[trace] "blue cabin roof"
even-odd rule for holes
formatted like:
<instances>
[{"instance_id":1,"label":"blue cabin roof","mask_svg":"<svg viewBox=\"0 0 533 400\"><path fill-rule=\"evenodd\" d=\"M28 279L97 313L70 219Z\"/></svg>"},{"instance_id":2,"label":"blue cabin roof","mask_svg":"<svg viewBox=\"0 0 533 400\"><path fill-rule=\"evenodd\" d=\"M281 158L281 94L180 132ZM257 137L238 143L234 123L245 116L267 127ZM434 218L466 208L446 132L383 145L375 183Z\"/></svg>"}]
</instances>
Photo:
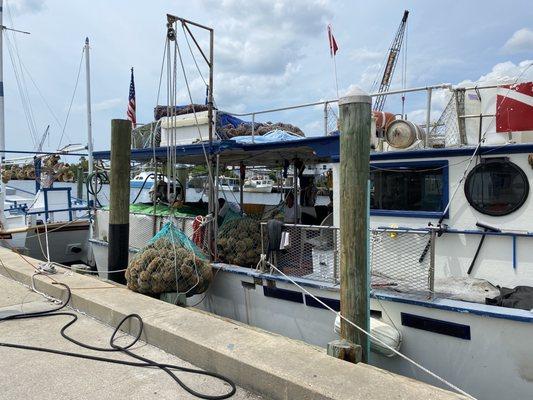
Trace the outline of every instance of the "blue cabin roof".
<instances>
[{"instance_id":1,"label":"blue cabin roof","mask_svg":"<svg viewBox=\"0 0 533 400\"><path fill-rule=\"evenodd\" d=\"M242 161L246 165L281 166L285 160L293 160L297 157L307 164L339 162L339 136L323 136L321 137L308 137L296 140L264 143L238 143L232 140L226 140L214 141L210 146L207 142L176 146L176 153L178 162L186 164L205 164L204 150L209 155L218 155L222 164L237 165ZM439 148L382 152L371 152L370 161L377 161L434 158L446 158L472 155L475 147L461 147L459 148ZM478 155L495 155L525 153L533 153L533 144L507 144L501 145L482 146L479 151ZM167 155L167 147L159 147L154 150L150 148L144 149L131 149L131 160L141 162L150 160L155 152L156 159L165 159ZM98 151L93 154L95 159L110 160L110 151Z\"/></svg>"}]
</instances>

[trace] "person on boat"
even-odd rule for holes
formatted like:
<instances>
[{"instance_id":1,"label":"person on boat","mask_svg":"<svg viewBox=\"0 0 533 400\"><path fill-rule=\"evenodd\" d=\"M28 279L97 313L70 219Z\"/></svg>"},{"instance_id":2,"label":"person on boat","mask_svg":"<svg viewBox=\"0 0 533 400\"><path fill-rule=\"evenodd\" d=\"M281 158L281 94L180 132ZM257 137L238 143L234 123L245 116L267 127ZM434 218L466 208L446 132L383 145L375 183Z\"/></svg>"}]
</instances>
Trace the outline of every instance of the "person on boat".
<instances>
[{"instance_id":1,"label":"person on boat","mask_svg":"<svg viewBox=\"0 0 533 400\"><path fill-rule=\"evenodd\" d=\"M284 222L287 223L297 223L297 219L295 203L294 195L292 191L288 193L287 194L285 198L285 203L283 211L284 211Z\"/></svg>"}]
</instances>

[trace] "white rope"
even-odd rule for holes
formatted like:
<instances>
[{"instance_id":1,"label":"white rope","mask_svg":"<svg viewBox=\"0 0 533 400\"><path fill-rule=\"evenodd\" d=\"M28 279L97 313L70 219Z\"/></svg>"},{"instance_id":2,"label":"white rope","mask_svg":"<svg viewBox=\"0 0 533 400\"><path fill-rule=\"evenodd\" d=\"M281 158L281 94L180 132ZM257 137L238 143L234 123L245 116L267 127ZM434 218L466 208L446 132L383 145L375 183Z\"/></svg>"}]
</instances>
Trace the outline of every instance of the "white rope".
<instances>
[{"instance_id":1,"label":"white rope","mask_svg":"<svg viewBox=\"0 0 533 400\"><path fill-rule=\"evenodd\" d=\"M285 277L292 283L327 309L337 315L343 320L378 343L421 370L457 392L475 400L475 398L469 394L423 366L407 356L401 353L397 350L370 333L370 332L344 317L342 314L338 313L332 308L299 284L290 277L284 273L271 263L267 261L265 255L261 255L261 259L258 264L258 266L263 262L267 263L272 268Z\"/></svg>"}]
</instances>

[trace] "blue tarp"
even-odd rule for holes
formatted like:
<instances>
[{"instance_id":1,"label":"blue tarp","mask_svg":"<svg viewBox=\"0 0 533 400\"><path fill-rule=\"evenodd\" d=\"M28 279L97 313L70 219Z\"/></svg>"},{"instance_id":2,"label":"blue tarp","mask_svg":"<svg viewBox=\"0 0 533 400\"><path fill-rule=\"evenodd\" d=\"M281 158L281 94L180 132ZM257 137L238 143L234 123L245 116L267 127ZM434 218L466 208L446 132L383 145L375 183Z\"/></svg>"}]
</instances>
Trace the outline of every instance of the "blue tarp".
<instances>
[{"instance_id":1,"label":"blue tarp","mask_svg":"<svg viewBox=\"0 0 533 400\"><path fill-rule=\"evenodd\" d=\"M220 126L224 126L229 124L233 126L235 128L239 126L240 124L244 124L246 125L251 124L251 122L245 121L226 113L220 112L217 113L217 118L219 119L220 125Z\"/></svg>"},{"instance_id":2,"label":"blue tarp","mask_svg":"<svg viewBox=\"0 0 533 400\"><path fill-rule=\"evenodd\" d=\"M233 137L231 140L236 142L245 144L250 143L262 143L283 142L303 139L303 137L293 134L283 130L276 129L269 132L263 135L259 135L251 136L252 135L245 136L241 136Z\"/></svg>"}]
</instances>

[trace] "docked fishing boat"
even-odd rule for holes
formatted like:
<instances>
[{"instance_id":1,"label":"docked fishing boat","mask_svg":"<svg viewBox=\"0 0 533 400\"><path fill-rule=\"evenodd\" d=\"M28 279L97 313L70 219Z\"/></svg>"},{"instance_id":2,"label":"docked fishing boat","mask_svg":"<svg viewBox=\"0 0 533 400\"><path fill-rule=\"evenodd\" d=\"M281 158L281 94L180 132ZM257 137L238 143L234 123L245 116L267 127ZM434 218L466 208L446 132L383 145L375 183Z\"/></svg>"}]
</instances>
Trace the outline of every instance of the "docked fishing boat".
<instances>
[{"instance_id":1,"label":"docked fishing boat","mask_svg":"<svg viewBox=\"0 0 533 400\"><path fill-rule=\"evenodd\" d=\"M239 189L239 179L225 176L220 176L218 179L218 189L221 191L227 191L231 192L238 191Z\"/></svg>"},{"instance_id":2,"label":"docked fishing boat","mask_svg":"<svg viewBox=\"0 0 533 400\"><path fill-rule=\"evenodd\" d=\"M533 387L528 373L533 355L524 344L532 331L533 315L530 311L533 260L527 250L533 235L533 226L528 218L533 212L529 189L532 183L533 130L531 105L526 104L527 119L516 113L525 95L530 97L532 83L471 88L450 88L450 108L460 96L458 113L446 111L440 119L425 130L407 121L396 120L382 138L368 138L377 142L376 151L371 153L370 246L372 286L370 305L372 317L386 326L391 345L445 379L479 398L526 397ZM250 165L278 166L281 158L296 164L294 170L299 171L303 165L330 164L333 174L333 209L300 203L306 187L298 187L295 205L299 223L282 225L286 244L273 249L269 247L268 217L277 207L242 204L244 210L259 210L264 222L260 224L260 249L254 263L237 261L248 249L235 248L231 263L224 256L212 262L217 274L206 294L191 297L189 302L207 311L323 347L338 336L334 329L336 316L317 302L316 298L339 310L339 136L323 136L288 142L245 144L228 141L214 141L210 148L224 164L239 163L244 153ZM380 367L435 384L440 383L374 342L370 362ZM152 216L148 213L142 216L131 215L131 255L142 248L154 232ZM105 218L100 210L96 214L97 228L91 240L100 270L105 272L107 260ZM203 162L194 145L184 145L178 149L181 162L192 165ZM192 237L195 214L173 218L186 234ZM132 157L138 161L149 161L146 151L132 150ZM166 148L157 148L155 157L165 157ZM96 158L107 159L110 152L97 152ZM161 227L166 216L157 216L157 226ZM149 231L141 241L135 232ZM486 381L488 375L499 378L505 385L496 380ZM467 95L476 90L482 93L481 97ZM219 246L220 254L228 254Z\"/></svg>"},{"instance_id":3,"label":"docked fishing boat","mask_svg":"<svg viewBox=\"0 0 533 400\"><path fill-rule=\"evenodd\" d=\"M149 172L143 171L133 177L130 181L130 188L147 189L151 189L155 182L157 182L155 179L155 175L153 172ZM164 175L158 176L158 180L163 180L164 182L168 182L168 180Z\"/></svg>"},{"instance_id":4,"label":"docked fishing boat","mask_svg":"<svg viewBox=\"0 0 533 400\"><path fill-rule=\"evenodd\" d=\"M425 112L425 126L397 117L374 113L371 132L369 226L370 321L371 345L370 364L439 386L454 385L478 399L529 398L533 390L533 350L527 344L533 330L533 257L529 250L533 236L533 201L529 190L533 182L533 82L513 82L467 87L440 85L371 94L375 96L422 93L430 100L435 91L444 91L449 101L438 121L432 120L430 107ZM177 162L193 166L206 164L206 153L215 171L221 166L239 168L243 182L247 168L260 167L281 170L285 179L291 170L293 190L279 205L246 204L241 195L239 207L229 215L220 216L217 201L200 209L184 201L184 208L130 213L130 255L133 259L169 221L208 255L216 272L205 293L188 296L188 305L321 347L338 338L340 299L340 166L340 134L298 138L287 141L246 141L217 137L217 125L208 123L213 129L213 140L173 146L170 151ZM99 270L105 277L111 267L107 263L109 210L96 210L94 235L90 240ZM326 165L331 171L332 204L318 205L314 200L313 179L303 179L306 166ZM170 148L132 149L131 158L141 163L166 160ZM95 152L96 159L109 160L110 151ZM169 133L172 144L180 133L178 127ZM286 109L316 107L318 103L291 106ZM252 119L270 110L249 112ZM168 293L150 293L166 300Z\"/></svg>"},{"instance_id":5,"label":"docked fishing boat","mask_svg":"<svg viewBox=\"0 0 533 400\"><path fill-rule=\"evenodd\" d=\"M255 176L246 180L243 187L243 191L248 192L264 193L268 193L272 192L273 187L274 183L270 178L263 176Z\"/></svg>"}]
</instances>

